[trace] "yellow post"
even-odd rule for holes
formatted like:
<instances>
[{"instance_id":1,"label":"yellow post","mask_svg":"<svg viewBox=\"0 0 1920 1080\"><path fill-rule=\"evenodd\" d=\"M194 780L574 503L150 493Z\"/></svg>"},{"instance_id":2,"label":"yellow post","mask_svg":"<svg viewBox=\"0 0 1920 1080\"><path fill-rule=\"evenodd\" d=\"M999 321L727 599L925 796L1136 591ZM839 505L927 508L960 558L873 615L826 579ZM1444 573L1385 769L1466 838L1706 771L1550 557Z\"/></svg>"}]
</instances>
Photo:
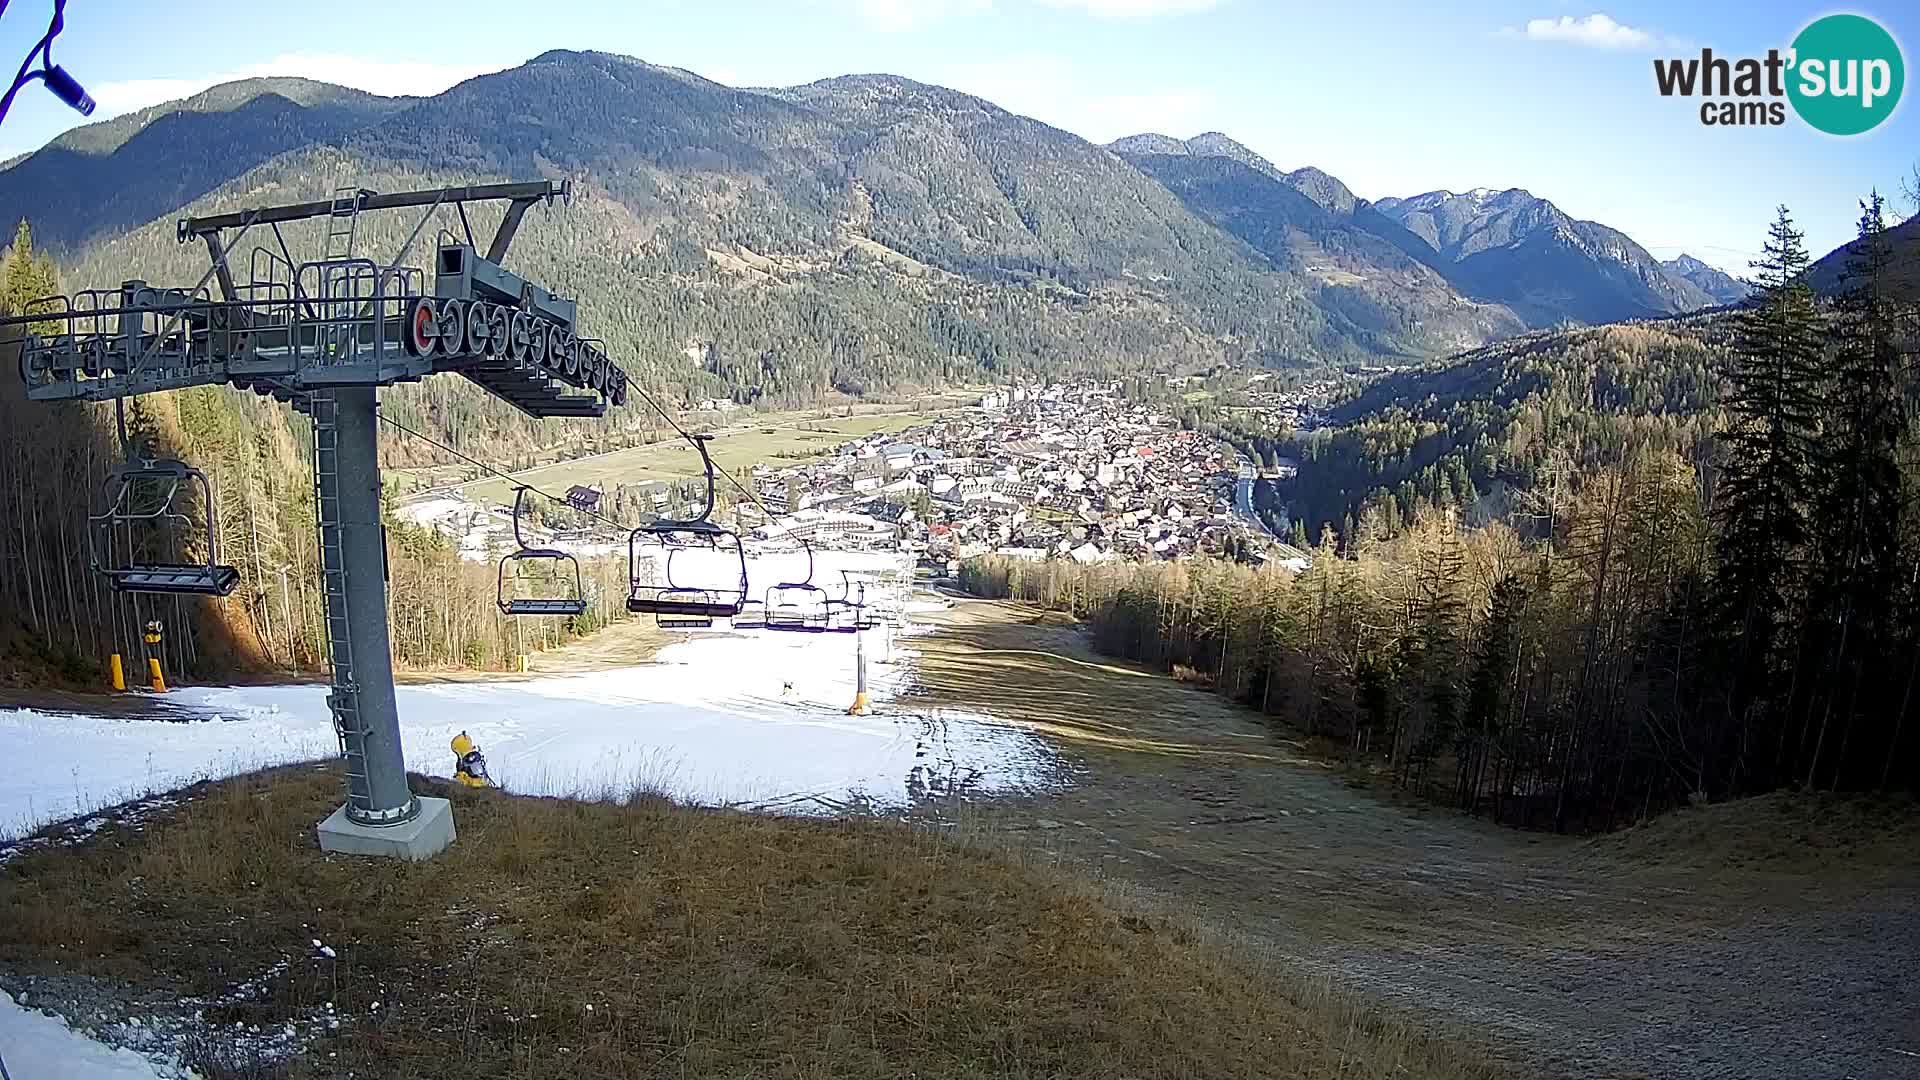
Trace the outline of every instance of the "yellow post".
<instances>
[{"instance_id":1,"label":"yellow post","mask_svg":"<svg viewBox=\"0 0 1920 1080\"><path fill-rule=\"evenodd\" d=\"M526 673L529 671L529 659L527 654L519 654L519 672Z\"/></svg>"},{"instance_id":2,"label":"yellow post","mask_svg":"<svg viewBox=\"0 0 1920 1080\"><path fill-rule=\"evenodd\" d=\"M150 620L146 625L144 639L148 647L148 665L151 689L157 693L165 693L167 689L161 669L160 661L157 655L163 634L162 623L158 620Z\"/></svg>"},{"instance_id":3,"label":"yellow post","mask_svg":"<svg viewBox=\"0 0 1920 1080\"><path fill-rule=\"evenodd\" d=\"M869 698L867 686L867 668L864 647L864 635L856 630L856 697L847 710L848 715L866 715L869 708Z\"/></svg>"},{"instance_id":4,"label":"yellow post","mask_svg":"<svg viewBox=\"0 0 1920 1080\"><path fill-rule=\"evenodd\" d=\"M112 688L116 691L124 691L126 688L123 665L121 654L115 653L110 656L110 669Z\"/></svg>"}]
</instances>

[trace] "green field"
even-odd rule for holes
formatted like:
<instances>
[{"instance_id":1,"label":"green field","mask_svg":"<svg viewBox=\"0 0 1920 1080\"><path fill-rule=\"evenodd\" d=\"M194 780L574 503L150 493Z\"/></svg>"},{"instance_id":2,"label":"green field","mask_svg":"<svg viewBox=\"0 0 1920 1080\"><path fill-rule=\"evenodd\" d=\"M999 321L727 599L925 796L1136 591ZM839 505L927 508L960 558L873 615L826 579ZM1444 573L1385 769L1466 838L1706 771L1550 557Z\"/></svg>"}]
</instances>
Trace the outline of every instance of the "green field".
<instances>
[{"instance_id":1,"label":"green field","mask_svg":"<svg viewBox=\"0 0 1920 1080\"><path fill-rule=\"evenodd\" d=\"M771 420L768 424L718 432L708 447L717 465L743 479L750 466L762 462L778 469L830 453L844 442L871 434L896 432L928 422L935 413L912 412L794 420ZM573 485L600 485L609 489L617 485L692 478L701 475L699 455L687 443L677 438L639 447L532 468L515 475L519 480L557 496ZM512 487L504 480L487 479L461 485L459 491L469 499L503 505L511 502Z\"/></svg>"}]
</instances>

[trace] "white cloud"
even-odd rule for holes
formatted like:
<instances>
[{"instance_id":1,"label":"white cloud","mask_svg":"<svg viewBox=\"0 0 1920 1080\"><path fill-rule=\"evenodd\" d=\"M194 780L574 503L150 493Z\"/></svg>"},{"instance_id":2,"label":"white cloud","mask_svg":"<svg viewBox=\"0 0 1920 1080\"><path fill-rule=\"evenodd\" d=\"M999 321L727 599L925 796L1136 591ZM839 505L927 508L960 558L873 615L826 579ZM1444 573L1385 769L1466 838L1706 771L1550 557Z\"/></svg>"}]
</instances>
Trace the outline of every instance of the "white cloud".
<instances>
[{"instance_id":1,"label":"white cloud","mask_svg":"<svg viewBox=\"0 0 1920 1080\"><path fill-rule=\"evenodd\" d=\"M1223 0L1040 0L1049 7L1079 9L1099 18L1144 18L1165 15L1187 14L1207 10L1218 6Z\"/></svg>"},{"instance_id":2,"label":"white cloud","mask_svg":"<svg viewBox=\"0 0 1920 1080\"><path fill-rule=\"evenodd\" d=\"M436 94L466 79L512 65L460 64L375 60L336 54L291 53L228 71L187 78L138 79L104 83L89 89L98 104L97 120L196 94L220 83L255 77L296 76L343 85L386 96L420 96Z\"/></svg>"},{"instance_id":3,"label":"white cloud","mask_svg":"<svg viewBox=\"0 0 1920 1080\"><path fill-rule=\"evenodd\" d=\"M1158 92L1141 92L1086 78L1067 60L1054 56L1024 56L948 68L931 74L934 82L975 95L1007 109L1102 143L1144 131L1172 131L1184 135L1217 127L1217 102L1204 92L1174 86Z\"/></svg>"},{"instance_id":4,"label":"white cloud","mask_svg":"<svg viewBox=\"0 0 1920 1080\"><path fill-rule=\"evenodd\" d=\"M1570 44L1601 49L1637 49L1653 47L1661 41L1660 36L1647 30L1626 25L1603 13L1594 13L1581 18L1563 15L1557 18L1538 18L1530 20L1521 28L1508 27L1502 30L1502 35L1523 37L1529 40Z\"/></svg>"}]
</instances>

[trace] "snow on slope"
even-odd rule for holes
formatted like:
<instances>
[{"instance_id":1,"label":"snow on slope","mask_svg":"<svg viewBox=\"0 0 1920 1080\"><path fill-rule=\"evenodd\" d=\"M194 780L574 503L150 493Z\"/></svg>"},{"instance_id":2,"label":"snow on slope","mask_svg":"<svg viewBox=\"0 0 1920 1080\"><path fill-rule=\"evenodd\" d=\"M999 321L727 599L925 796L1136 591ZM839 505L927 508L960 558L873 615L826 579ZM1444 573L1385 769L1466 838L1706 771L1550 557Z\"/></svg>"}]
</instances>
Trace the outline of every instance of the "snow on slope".
<instances>
[{"instance_id":1,"label":"snow on slope","mask_svg":"<svg viewBox=\"0 0 1920 1080\"><path fill-rule=\"evenodd\" d=\"M705 804L829 814L853 804L896 807L926 795L983 794L1043 787L1056 770L1053 754L1038 737L979 715L905 707L894 700L911 675L911 637L925 627L873 630L866 635L874 715L845 716L854 688L855 643L851 635L782 634L762 630L697 632L661 651L655 664L574 675L400 687L398 696L408 768L432 775L451 775L450 738L465 729L482 748L495 779L511 791L618 798L642 788ZM338 751L321 685L180 689L168 697L192 719L180 722L0 710L0 840L151 792L276 764L331 756ZM837 589L840 567L872 573L899 566L898 557L822 553L816 580ZM790 555L754 561L754 589L805 572L805 557ZM893 585L877 597L906 608L902 586Z\"/></svg>"},{"instance_id":2,"label":"snow on slope","mask_svg":"<svg viewBox=\"0 0 1920 1080\"><path fill-rule=\"evenodd\" d=\"M0 991L0 1051L9 1075L16 1080L158 1080L161 1076L147 1059L134 1051L109 1047L71 1029L61 1018L43 1012L21 1008L9 995Z\"/></svg>"}]
</instances>

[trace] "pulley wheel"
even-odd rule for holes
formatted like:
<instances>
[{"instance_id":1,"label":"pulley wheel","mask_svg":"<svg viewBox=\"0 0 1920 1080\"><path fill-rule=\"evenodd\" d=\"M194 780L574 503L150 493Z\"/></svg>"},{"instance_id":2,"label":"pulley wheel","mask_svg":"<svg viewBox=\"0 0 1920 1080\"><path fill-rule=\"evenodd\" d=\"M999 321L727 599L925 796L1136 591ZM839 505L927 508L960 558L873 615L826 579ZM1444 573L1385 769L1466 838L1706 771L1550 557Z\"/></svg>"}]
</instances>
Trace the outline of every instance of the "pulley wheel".
<instances>
[{"instance_id":1,"label":"pulley wheel","mask_svg":"<svg viewBox=\"0 0 1920 1080\"><path fill-rule=\"evenodd\" d=\"M531 316L523 311L514 311L510 318L505 353L512 360L519 361L526 357L529 345Z\"/></svg>"},{"instance_id":2,"label":"pulley wheel","mask_svg":"<svg viewBox=\"0 0 1920 1080\"><path fill-rule=\"evenodd\" d=\"M488 309L490 305L476 300L470 304L467 317L467 333L470 352L480 356L490 356L493 352L493 344Z\"/></svg>"},{"instance_id":3,"label":"pulley wheel","mask_svg":"<svg viewBox=\"0 0 1920 1080\"><path fill-rule=\"evenodd\" d=\"M432 298L422 297L415 300L408 316L405 343L408 354L415 357L430 357L435 350L440 336L438 313Z\"/></svg>"},{"instance_id":4,"label":"pulley wheel","mask_svg":"<svg viewBox=\"0 0 1920 1080\"><path fill-rule=\"evenodd\" d=\"M508 353L511 309L501 305L488 304L487 308L489 343L488 354L494 356L504 356Z\"/></svg>"},{"instance_id":5,"label":"pulley wheel","mask_svg":"<svg viewBox=\"0 0 1920 1080\"><path fill-rule=\"evenodd\" d=\"M466 337L466 302L458 299L449 299L439 303L439 346L442 355L452 357L463 356L467 352Z\"/></svg>"},{"instance_id":6,"label":"pulley wheel","mask_svg":"<svg viewBox=\"0 0 1920 1080\"><path fill-rule=\"evenodd\" d=\"M523 357L527 362L539 366L544 366L549 352L549 340L545 321L529 315L527 328L528 338L523 350Z\"/></svg>"}]
</instances>

